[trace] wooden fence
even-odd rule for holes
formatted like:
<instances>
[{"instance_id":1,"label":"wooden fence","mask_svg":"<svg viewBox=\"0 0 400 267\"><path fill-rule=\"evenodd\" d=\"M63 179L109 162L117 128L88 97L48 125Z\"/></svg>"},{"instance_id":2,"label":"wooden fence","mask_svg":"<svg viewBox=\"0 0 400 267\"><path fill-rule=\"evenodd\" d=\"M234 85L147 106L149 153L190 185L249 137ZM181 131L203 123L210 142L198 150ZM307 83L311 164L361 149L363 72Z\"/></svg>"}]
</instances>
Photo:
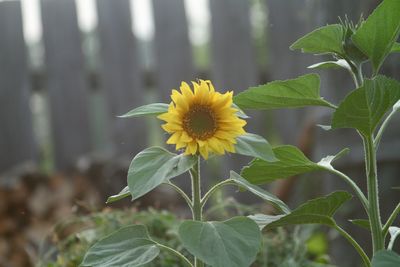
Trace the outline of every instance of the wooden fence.
<instances>
[{"instance_id":1,"label":"wooden fence","mask_svg":"<svg viewBox=\"0 0 400 267\"><path fill-rule=\"evenodd\" d=\"M266 81L262 77L273 79L287 79L309 72L305 67L317 60L311 56L289 51L288 46L300 36L318 26L331 22L351 8L355 13L363 11L367 13L375 6L377 1L335 1L335 5L326 0L266 0L257 2L269 7L268 19L265 26L269 48L264 47L269 64L267 70L260 68L251 22L250 7L257 1L234 0L209 0L211 19L210 68L205 71L219 89L232 89L237 92ZM93 115L88 108L93 96L93 89L88 81L87 63L82 50L82 37L78 26L75 0L40 0L45 60L45 67L42 74L49 109L53 153L57 169L65 169L74 165L79 157L96 151L93 140ZM132 108L146 103L144 96L149 89L145 81L138 42L132 31L132 17L129 0L96 0L98 19L96 35L100 45L98 76L100 92L105 96L104 106L107 124L100 131L112 156L127 155L131 157L146 146L148 134L144 131L144 121L124 120L115 117ZM28 65L26 46L24 39L20 1L2 1L0 5L0 173L26 161L37 162L40 150L34 132L30 103L32 91L31 70ZM155 34L151 52L155 60L152 76L159 101L166 102L171 88L177 87L182 80L193 80L202 75L194 65L193 48L189 40L187 19L183 0L152 0ZM278 132L284 143L296 143L302 128L313 117L311 109L297 111L281 111L274 113ZM262 135L266 133L257 125L265 125L264 121L257 118L258 124L253 123ZM293 131L293 124L300 131Z\"/></svg>"},{"instance_id":2,"label":"wooden fence","mask_svg":"<svg viewBox=\"0 0 400 267\"><path fill-rule=\"evenodd\" d=\"M41 77L45 77L45 87L50 113L50 120L53 152L57 168L62 169L68 168L75 164L78 158L93 151L93 136L91 124L93 120L88 109L92 93L86 78L85 60L82 50L82 37L78 26L75 0L40 0L45 58L45 69ZM105 96L105 106L107 117L107 125L103 130L114 155L133 155L146 146L146 135L143 130L143 123L117 119L116 115L122 114L131 108L145 103L144 96L146 91L138 47L138 43L132 32L132 20L130 12L130 2L126 0L96 0L98 18L97 37L100 42L100 66L97 74L102 92ZM32 90L31 71L28 67L27 53L23 35L21 5L19 1L0 2L0 131L0 170L4 171L23 162L38 160L38 148L33 131L32 115L29 105ZM209 73L219 88L241 90L258 83L254 49L250 35L249 2L238 0L226 0L222 1L211 1L212 21L212 69ZM200 74L193 65L192 49L188 36L188 26L183 0L153 0L153 7L155 31L153 52L156 63L153 75L158 91L159 101L167 101L170 89L179 86L181 80L193 80ZM234 21L235 27L229 25Z\"/></svg>"}]
</instances>

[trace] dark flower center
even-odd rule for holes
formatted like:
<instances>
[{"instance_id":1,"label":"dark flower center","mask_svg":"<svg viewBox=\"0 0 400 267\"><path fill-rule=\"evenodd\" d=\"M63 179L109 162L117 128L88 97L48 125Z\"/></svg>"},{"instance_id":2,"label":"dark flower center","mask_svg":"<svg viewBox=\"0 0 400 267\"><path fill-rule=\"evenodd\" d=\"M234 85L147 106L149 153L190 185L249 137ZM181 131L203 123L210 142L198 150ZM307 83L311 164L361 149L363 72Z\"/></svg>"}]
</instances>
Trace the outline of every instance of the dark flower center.
<instances>
[{"instance_id":1,"label":"dark flower center","mask_svg":"<svg viewBox=\"0 0 400 267\"><path fill-rule=\"evenodd\" d=\"M214 113L210 106L202 105L193 105L189 110L183 117L183 127L186 132L193 138L204 140L209 138L213 136L217 129L217 122Z\"/></svg>"}]
</instances>

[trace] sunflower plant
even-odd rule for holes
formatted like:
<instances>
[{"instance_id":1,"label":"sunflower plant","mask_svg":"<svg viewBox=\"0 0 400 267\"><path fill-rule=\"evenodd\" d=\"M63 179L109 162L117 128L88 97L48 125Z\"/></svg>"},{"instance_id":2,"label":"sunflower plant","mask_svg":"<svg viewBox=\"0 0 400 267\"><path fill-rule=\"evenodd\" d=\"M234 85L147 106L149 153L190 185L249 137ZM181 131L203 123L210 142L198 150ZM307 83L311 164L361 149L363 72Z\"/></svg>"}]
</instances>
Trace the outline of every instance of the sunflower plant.
<instances>
[{"instance_id":1,"label":"sunflower plant","mask_svg":"<svg viewBox=\"0 0 400 267\"><path fill-rule=\"evenodd\" d=\"M154 260L162 250L169 252L178 257L189 266L230 266L234 267L249 266L256 258L262 239L259 227L253 219L243 216L234 217L222 222L216 221L204 222L203 217L203 209L212 194L220 187L226 185L236 185L246 189L271 202L282 212L288 212L289 208L275 196L248 182L232 170L230 178L219 182L202 195L200 168L201 161L206 160L212 155L223 155L227 153L235 153L261 159L269 163L277 160L269 143L261 136L246 132L244 128L246 124L247 115L233 103L233 92L229 91L223 93L216 91L211 81L199 80L190 84L182 82L179 90L172 89L170 104L154 103L136 108L121 117L127 118L143 116L154 116L164 122L161 126L169 136L166 143L175 146L177 153L172 153L161 147L150 147L137 154L130 164L127 181L128 185L118 194L110 197L108 203L130 196L134 201L163 183L170 186L180 194L192 212L192 220L181 223L178 229L178 234L184 248L194 256L192 261L177 250L157 242L151 238L144 225L130 225L115 232L96 243L90 248L82 262L82 266L142 266ZM178 186L171 179L188 172L191 178L192 190L191 198Z\"/></svg>"},{"instance_id":2,"label":"sunflower plant","mask_svg":"<svg viewBox=\"0 0 400 267\"><path fill-rule=\"evenodd\" d=\"M337 106L320 96L320 77L316 74L308 74L292 79L272 82L248 89L234 96L232 92L221 93L215 90L210 81L202 80L189 84L182 82L179 90L172 90L171 103L155 103L136 108L121 117L155 116L164 122L162 128L170 135L166 144L175 145L176 154L159 147L150 147L137 154L132 161L128 172L127 185L120 193L109 198L108 203L130 196L134 201L161 184L169 185L183 197L192 212L192 220L185 221L178 226L178 235L183 247L193 256L193 260L174 249L151 239L144 225L131 225L120 229L94 244L85 255L82 266L143 266L155 259L162 249L182 259L187 266L240 267L250 266L255 259L261 244L261 230L297 224L323 224L333 228L354 246L366 267L400 266L400 256L392 251L395 240L400 234L400 228L392 225L400 212L399 202L388 219L383 222L380 213L376 154L383 134L390 121L400 109L400 82L380 74L381 67L389 53L400 52L400 44L396 42L400 32L400 0L384 0L366 20L355 25L347 21L319 28L299 39L290 48L294 50L298 49L306 53L331 55L332 60L315 64L309 67L319 69L340 68L348 71L353 78L355 87ZM247 117L242 109L264 110L305 107L316 106L332 110L331 126L322 126L323 130L331 131L341 128L352 128L359 134L364 143L367 189L366 193L346 174L334 168L333 162L350 151L346 147L335 155L326 157L317 162L310 161L297 147L285 145L272 148L263 137L244 131ZM338 225L332 216L352 195L345 191L338 191L309 201L292 210L281 200L258 186L276 180L314 171L323 171L331 173L344 180L361 203L366 213L366 219L351 220L355 225L369 229L373 247L373 255L369 256L351 235ZM274 206L277 212L273 215L260 214L233 217L225 221L203 221L203 209L209 198L220 187L232 184L248 190ZM227 153L236 153L254 158L240 173L230 172L230 177L216 184L203 195L201 186L200 163L211 155L223 155ZM190 198L182 189L172 182L173 178L185 173L190 173L192 188ZM362 67L368 63L371 65L372 73L365 72Z\"/></svg>"}]
</instances>

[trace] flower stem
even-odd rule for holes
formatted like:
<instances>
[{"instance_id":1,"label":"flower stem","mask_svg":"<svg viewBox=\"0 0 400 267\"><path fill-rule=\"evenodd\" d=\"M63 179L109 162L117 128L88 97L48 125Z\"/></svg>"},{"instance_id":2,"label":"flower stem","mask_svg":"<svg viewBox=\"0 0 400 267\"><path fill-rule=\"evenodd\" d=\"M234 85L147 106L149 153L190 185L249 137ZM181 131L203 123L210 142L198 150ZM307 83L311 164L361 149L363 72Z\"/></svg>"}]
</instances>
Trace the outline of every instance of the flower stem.
<instances>
[{"instance_id":1,"label":"flower stem","mask_svg":"<svg viewBox=\"0 0 400 267\"><path fill-rule=\"evenodd\" d=\"M361 257L366 267L370 267L371 265L370 261L368 257L365 253L364 251L358 243L343 229L340 226L336 225L333 227L344 237L350 242L357 251Z\"/></svg>"},{"instance_id":2,"label":"flower stem","mask_svg":"<svg viewBox=\"0 0 400 267\"><path fill-rule=\"evenodd\" d=\"M193 220L198 221L202 221L202 215L201 194L201 188L200 167L200 156L197 156L197 161L190 171L191 176L192 180L192 214ZM195 267L202 267L205 265L199 259L195 257Z\"/></svg>"},{"instance_id":3,"label":"flower stem","mask_svg":"<svg viewBox=\"0 0 400 267\"><path fill-rule=\"evenodd\" d=\"M399 110L400 112L400 99L394 106L391 112L386 118L382 124L374 140L375 149L377 150L381 139L383 135L383 134L392 118L394 117Z\"/></svg>"},{"instance_id":4,"label":"flower stem","mask_svg":"<svg viewBox=\"0 0 400 267\"><path fill-rule=\"evenodd\" d=\"M368 190L369 212L369 217L371 228L373 248L374 255L378 251L384 249L384 242L382 230L382 225L380 216L379 201L378 191L377 170L376 152L373 140L373 137L370 135L363 138L365 151L366 161L367 184Z\"/></svg>"},{"instance_id":5,"label":"flower stem","mask_svg":"<svg viewBox=\"0 0 400 267\"><path fill-rule=\"evenodd\" d=\"M191 201L190 199L183 190L176 185L169 181L164 183L165 184L172 187L177 193L179 193L186 202L191 211L193 210L193 206Z\"/></svg>"},{"instance_id":6,"label":"flower stem","mask_svg":"<svg viewBox=\"0 0 400 267\"><path fill-rule=\"evenodd\" d=\"M345 174L333 168L323 168L326 170L331 173L336 175L343 179L347 184L351 186L357 196L362 204L367 214L369 214L369 206L368 201L365 196L364 194L354 181L349 177Z\"/></svg>"}]
</instances>

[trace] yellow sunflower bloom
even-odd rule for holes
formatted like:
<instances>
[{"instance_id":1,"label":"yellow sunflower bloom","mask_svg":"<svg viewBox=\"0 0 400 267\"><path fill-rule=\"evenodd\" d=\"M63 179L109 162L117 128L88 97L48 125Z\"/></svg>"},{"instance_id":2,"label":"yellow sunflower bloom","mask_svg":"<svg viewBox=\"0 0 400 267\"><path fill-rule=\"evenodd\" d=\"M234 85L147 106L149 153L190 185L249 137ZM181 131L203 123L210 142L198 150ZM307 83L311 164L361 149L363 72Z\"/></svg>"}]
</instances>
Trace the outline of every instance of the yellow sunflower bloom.
<instances>
[{"instance_id":1,"label":"yellow sunflower bloom","mask_svg":"<svg viewBox=\"0 0 400 267\"><path fill-rule=\"evenodd\" d=\"M227 92L223 94L216 92L211 82L202 80L197 83L192 81L194 90L185 82L181 83L180 92L174 89L171 96L172 100L169 106L168 112L159 115L158 118L166 122L161 127L171 135L166 144L175 144L177 149L185 148L185 155L200 153L203 158L207 159L210 152L220 155L224 155L225 151L231 152L235 152L236 137L245 134L243 127L246 125L246 121L239 118L236 114L238 110L232 107L232 103L233 92Z\"/></svg>"}]
</instances>

